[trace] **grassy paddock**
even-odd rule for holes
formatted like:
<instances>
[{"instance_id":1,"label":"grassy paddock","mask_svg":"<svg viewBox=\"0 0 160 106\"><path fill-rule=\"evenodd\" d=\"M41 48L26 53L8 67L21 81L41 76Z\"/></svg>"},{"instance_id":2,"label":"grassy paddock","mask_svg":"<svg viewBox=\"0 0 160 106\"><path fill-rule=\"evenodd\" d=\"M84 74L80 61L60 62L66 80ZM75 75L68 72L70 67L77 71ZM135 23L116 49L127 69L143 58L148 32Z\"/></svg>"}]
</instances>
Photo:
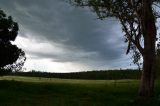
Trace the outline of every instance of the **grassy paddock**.
<instances>
[{"instance_id":1,"label":"grassy paddock","mask_svg":"<svg viewBox=\"0 0 160 106\"><path fill-rule=\"evenodd\" d=\"M8 76L2 76L4 77L0 77L0 106L54 106L160 106L160 93L160 87L158 84L159 81L156 82L156 96L152 101L148 102L142 102L137 98L137 94L139 81L137 80L75 80L65 79L43 78L28 77Z\"/></svg>"}]
</instances>

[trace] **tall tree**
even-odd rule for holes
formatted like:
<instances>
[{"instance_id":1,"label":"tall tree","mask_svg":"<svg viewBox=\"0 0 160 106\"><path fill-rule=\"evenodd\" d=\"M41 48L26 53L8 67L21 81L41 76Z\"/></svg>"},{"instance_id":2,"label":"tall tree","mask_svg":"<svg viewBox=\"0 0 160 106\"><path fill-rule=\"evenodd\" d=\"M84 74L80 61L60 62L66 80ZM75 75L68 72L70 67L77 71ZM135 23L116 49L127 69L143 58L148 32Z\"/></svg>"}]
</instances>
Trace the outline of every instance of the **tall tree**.
<instances>
[{"instance_id":1,"label":"tall tree","mask_svg":"<svg viewBox=\"0 0 160 106\"><path fill-rule=\"evenodd\" d=\"M134 53L134 61L136 64L139 60L141 55L143 58L143 68L139 90L139 95L143 97L150 97L154 95L154 90L155 72L154 67L156 54L155 53L155 45L157 32L156 25L156 19L159 17L157 12L155 8L159 6L160 0L70 0L71 4L78 6L87 7L88 7L96 13L99 18L100 19L104 19L108 17L113 17L119 20L122 26L122 30L124 31L125 40L128 44L127 54L132 50Z\"/></svg>"},{"instance_id":2,"label":"tall tree","mask_svg":"<svg viewBox=\"0 0 160 106\"><path fill-rule=\"evenodd\" d=\"M15 45L12 44L11 41L14 41L16 38L17 37L19 28L17 23L13 21L12 17L11 16L7 16L0 8L0 68L3 68L4 66L13 64L14 63L18 60L17 59L24 57L23 59L25 62L25 55L24 51L23 51ZM8 67L10 66L6 66Z\"/></svg>"}]
</instances>

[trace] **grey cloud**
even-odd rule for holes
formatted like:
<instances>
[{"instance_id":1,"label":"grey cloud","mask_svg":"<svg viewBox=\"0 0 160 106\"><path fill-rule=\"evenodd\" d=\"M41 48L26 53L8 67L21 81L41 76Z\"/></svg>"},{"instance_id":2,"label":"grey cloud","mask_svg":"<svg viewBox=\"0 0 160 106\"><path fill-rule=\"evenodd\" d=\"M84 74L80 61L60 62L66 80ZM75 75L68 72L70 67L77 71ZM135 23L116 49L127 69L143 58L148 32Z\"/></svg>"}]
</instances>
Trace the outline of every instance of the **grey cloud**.
<instances>
[{"instance_id":1,"label":"grey cloud","mask_svg":"<svg viewBox=\"0 0 160 106\"><path fill-rule=\"evenodd\" d=\"M54 42L62 44L64 48L68 51L62 55L58 54L50 54L34 53L28 52L38 57L53 58L54 61L64 62L69 61L79 62L83 63L83 62L96 64L99 62L102 64L109 64L114 66L114 62L120 59L127 58L123 55L125 52L125 46L123 40L122 34L119 23L116 21L106 21L108 20L101 21L97 19L96 15L95 15L86 9L76 8L72 6L63 0L29 0L0 0L0 7L5 10L15 18L21 26L21 35L27 37L25 33L30 33L34 35L29 35L43 40L45 39L50 43ZM83 55L79 54L83 52Z\"/></svg>"}]
</instances>

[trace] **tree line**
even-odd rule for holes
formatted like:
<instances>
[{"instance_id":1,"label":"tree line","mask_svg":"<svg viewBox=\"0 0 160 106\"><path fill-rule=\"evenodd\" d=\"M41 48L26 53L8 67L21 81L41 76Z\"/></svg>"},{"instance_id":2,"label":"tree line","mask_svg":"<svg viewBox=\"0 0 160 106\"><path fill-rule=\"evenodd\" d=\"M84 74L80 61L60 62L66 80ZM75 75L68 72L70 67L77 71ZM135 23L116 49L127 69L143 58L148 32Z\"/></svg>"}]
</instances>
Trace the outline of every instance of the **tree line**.
<instances>
[{"instance_id":1,"label":"tree line","mask_svg":"<svg viewBox=\"0 0 160 106\"><path fill-rule=\"evenodd\" d=\"M1 75L5 75L22 76L33 77L37 77L42 78L40 77L49 78L53 78L70 79L79 79L96 80L112 80L129 79L140 79L141 71L137 70L130 69L127 69L123 70L103 70L87 71L78 72L66 73L53 73L49 72L33 71L35 70L28 72L12 72L6 73L6 71L2 71L5 73L1 73ZM2 72L1 70L0 72Z\"/></svg>"}]
</instances>

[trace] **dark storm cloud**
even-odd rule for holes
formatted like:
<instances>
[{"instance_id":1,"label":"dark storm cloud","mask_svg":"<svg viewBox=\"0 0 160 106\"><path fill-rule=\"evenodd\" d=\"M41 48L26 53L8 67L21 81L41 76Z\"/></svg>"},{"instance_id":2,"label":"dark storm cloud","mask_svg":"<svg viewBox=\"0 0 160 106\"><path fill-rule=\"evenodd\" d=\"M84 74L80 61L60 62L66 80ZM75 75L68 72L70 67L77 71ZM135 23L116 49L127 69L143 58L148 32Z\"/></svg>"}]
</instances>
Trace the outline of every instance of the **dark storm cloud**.
<instances>
[{"instance_id":1,"label":"dark storm cloud","mask_svg":"<svg viewBox=\"0 0 160 106\"><path fill-rule=\"evenodd\" d=\"M64 0L0 0L0 7L5 10L10 14L17 20L21 27L21 36L38 38L43 40L47 40L48 42L53 43L52 42L61 44L66 49L65 53L61 54L48 54L37 52L27 52L33 55L37 55L40 58L44 57L45 58L53 58L53 61L64 62L69 61L82 62L86 61L87 62L97 61L101 61L101 63L110 64L114 65L113 62L118 61L123 58L124 58L125 48L122 35L123 35L121 31L120 26L117 21L113 19L101 21L97 19L96 15L92 13L86 9L82 8L76 8L72 6ZM33 35L27 35L26 33L29 33Z\"/></svg>"}]
</instances>

